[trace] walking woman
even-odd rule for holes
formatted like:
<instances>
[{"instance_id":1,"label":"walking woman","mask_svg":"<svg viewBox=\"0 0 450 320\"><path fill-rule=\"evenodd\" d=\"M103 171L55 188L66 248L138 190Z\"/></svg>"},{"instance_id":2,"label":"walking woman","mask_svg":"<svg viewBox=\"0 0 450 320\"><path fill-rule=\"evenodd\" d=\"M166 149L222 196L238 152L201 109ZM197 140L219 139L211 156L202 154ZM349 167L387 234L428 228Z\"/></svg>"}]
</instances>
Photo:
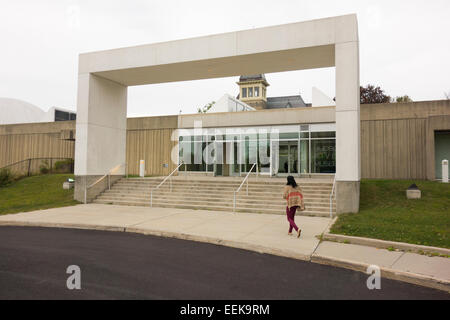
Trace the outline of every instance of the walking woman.
<instances>
[{"instance_id":1,"label":"walking woman","mask_svg":"<svg viewBox=\"0 0 450 320\"><path fill-rule=\"evenodd\" d=\"M304 210L304 204L302 191L296 182L293 176L287 176L287 184L284 189L283 198L287 200L287 205L286 209L287 219L289 223L289 228L288 235L292 235L292 229L295 229L297 233L297 237L300 237L301 231L295 223L294 219L295 215L297 209Z\"/></svg>"}]
</instances>

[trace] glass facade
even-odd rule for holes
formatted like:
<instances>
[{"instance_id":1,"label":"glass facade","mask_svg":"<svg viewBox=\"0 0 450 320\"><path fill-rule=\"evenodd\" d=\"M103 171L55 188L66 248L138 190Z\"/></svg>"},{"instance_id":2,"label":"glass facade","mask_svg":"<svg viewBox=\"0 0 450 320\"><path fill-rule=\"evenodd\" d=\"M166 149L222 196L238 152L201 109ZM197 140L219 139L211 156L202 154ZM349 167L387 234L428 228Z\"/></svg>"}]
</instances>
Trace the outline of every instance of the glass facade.
<instances>
[{"instance_id":1,"label":"glass facade","mask_svg":"<svg viewBox=\"0 0 450 320\"><path fill-rule=\"evenodd\" d=\"M55 110L55 116L54 120L57 121L61 121L76 120L76 113L73 113L59 110Z\"/></svg>"},{"instance_id":2,"label":"glass facade","mask_svg":"<svg viewBox=\"0 0 450 320\"><path fill-rule=\"evenodd\" d=\"M335 123L321 124L261 127L215 128L202 129L202 133L185 134L179 137L179 161L185 163L180 169L185 171L200 172L208 172L220 176L236 176L247 173L255 163L257 164L252 171L258 170L261 174L274 175L324 174L335 173Z\"/></svg>"},{"instance_id":3,"label":"glass facade","mask_svg":"<svg viewBox=\"0 0 450 320\"><path fill-rule=\"evenodd\" d=\"M335 140L323 139L316 140L311 138L311 149L310 147L311 155L311 173L335 173Z\"/></svg>"}]
</instances>

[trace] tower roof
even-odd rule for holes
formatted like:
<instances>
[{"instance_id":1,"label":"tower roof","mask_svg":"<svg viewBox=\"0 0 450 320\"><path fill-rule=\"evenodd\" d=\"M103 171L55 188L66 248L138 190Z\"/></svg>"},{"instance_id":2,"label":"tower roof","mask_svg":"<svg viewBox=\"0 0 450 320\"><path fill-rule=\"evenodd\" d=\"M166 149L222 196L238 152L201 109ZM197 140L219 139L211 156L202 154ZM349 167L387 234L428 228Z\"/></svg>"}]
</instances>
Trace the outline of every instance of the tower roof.
<instances>
[{"instance_id":1,"label":"tower roof","mask_svg":"<svg viewBox=\"0 0 450 320\"><path fill-rule=\"evenodd\" d=\"M256 81L263 81L266 86L269 86L269 83L268 83L264 74L258 74L254 75L241 75L238 83Z\"/></svg>"}]
</instances>

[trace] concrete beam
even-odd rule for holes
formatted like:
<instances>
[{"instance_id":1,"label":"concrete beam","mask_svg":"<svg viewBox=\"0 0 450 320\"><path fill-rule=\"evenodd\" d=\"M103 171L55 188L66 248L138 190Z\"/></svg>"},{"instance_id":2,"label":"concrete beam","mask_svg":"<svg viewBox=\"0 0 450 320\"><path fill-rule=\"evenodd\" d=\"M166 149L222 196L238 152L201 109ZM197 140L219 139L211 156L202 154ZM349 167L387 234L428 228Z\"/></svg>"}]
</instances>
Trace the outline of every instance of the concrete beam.
<instances>
[{"instance_id":1,"label":"concrete beam","mask_svg":"<svg viewBox=\"0 0 450 320\"><path fill-rule=\"evenodd\" d=\"M360 93L359 70L359 41L351 41L353 42L340 43L335 45L336 71L336 176L337 213L355 212L359 212L359 186L361 175L360 136Z\"/></svg>"},{"instance_id":2,"label":"concrete beam","mask_svg":"<svg viewBox=\"0 0 450 320\"><path fill-rule=\"evenodd\" d=\"M78 96L75 151L75 199L80 201L84 200L84 189L86 182L103 175L116 166L126 162L126 136L127 122L126 118L127 102L127 87L112 81L90 74L80 74L78 81ZM122 167L115 174L124 174L126 168ZM91 176L88 180L81 178Z\"/></svg>"},{"instance_id":3,"label":"concrete beam","mask_svg":"<svg viewBox=\"0 0 450 320\"><path fill-rule=\"evenodd\" d=\"M359 183L360 178L359 117L359 52L357 19L355 14L282 25L174 41L81 54L79 58L79 78L75 174L82 176L94 176L104 174L113 167L125 162L126 124L126 86L200 79L317 68L336 66L336 90L337 180L341 182ZM353 203L340 208L348 208L354 211L357 206Z\"/></svg>"},{"instance_id":4,"label":"concrete beam","mask_svg":"<svg viewBox=\"0 0 450 320\"><path fill-rule=\"evenodd\" d=\"M81 54L79 61L79 73L93 73L125 85L135 85L242 75L247 74L276 72L294 70L328 67L334 66L334 44L358 40L356 14L308 21L248 30L167 42Z\"/></svg>"},{"instance_id":5,"label":"concrete beam","mask_svg":"<svg viewBox=\"0 0 450 320\"><path fill-rule=\"evenodd\" d=\"M278 125L301 124L324 123L332 123L336 121L335 116L335 107L319 107L315 108L303 108L279 109L235 112L213 113L178 115L178 128L194 128L194 123L200 121L203 127L209 127L213 128L220 127L249 126L263 126Z\"/></svg>"}]
</instances>

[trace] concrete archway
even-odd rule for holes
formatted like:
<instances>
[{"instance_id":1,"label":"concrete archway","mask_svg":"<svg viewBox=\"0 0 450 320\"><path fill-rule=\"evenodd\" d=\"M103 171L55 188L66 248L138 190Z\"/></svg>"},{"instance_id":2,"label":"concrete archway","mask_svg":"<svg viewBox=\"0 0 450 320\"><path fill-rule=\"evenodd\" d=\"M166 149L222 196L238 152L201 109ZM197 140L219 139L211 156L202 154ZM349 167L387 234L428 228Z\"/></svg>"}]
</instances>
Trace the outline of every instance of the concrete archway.
<instances>
[{"instance_id":1,"label":"concrete archway","mask_svg":"<svg viewBox=\"0 0 450 320\"><path fill-rule=\"evenodd\" d=\"M357 212L359 208L360 157L359 48L357 18L355 14L335 17L195 38L80 54L79 63L75 160L75 174L77 178L75 198L81 201L84 197L84 187L116 166L125 162L127 93L127 86L212 78L318 68L336 66L336 180L337 212ZM123 174L125 169L121 168L117 174Z\"/></svg>"}]
</instances>

